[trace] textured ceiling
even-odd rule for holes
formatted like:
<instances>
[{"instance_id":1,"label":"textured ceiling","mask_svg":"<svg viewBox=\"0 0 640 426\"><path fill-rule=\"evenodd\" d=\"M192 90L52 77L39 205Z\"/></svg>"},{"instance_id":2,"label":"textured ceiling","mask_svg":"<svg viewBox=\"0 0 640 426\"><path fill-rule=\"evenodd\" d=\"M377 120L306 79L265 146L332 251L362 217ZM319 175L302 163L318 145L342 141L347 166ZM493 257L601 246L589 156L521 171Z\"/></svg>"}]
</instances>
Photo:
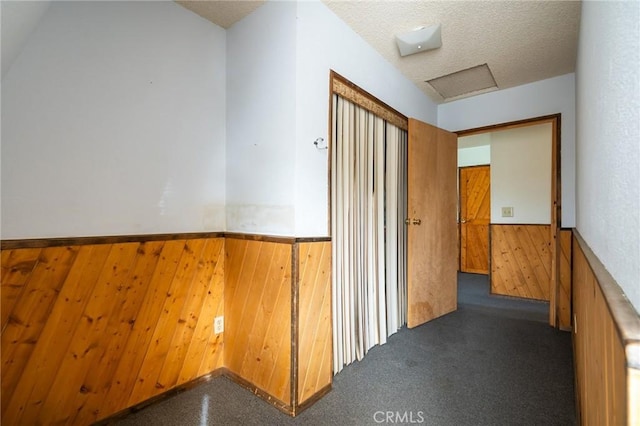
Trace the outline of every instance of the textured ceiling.
<instances>
[{"instance_id":1,"label":"textured ceiling","mask_svg":"<svg viewBox=\"0 0 640 426\"><path fill-rule=\"evenodd\" d=\"M195 1L184 1L176 0L177 3L221 27L226 29L249 14L264 3L264 1L235 0L222 1L224 0L205 1L201 0Z\"/></svg>"},{"instance_id":2,"label":"textured ceiling","mask_svg":"<svg viewBox=\"0 0 640 426\"><path fill-rule=\"evenodd\" d=\"M484 64L488 65L499 90L565 74L575 71L581 3L577 1L424 1L322 0L326 5L383 56L437 103L483 93L488 90L473 91L446 100L425 81ZM177 1L181 4L222 27L227 28L263 3L259 1ZM419 27L438 23L442 24L442 48L404 57L400 57L394 35L407 32Z\"/></svg>"}]
</instances>

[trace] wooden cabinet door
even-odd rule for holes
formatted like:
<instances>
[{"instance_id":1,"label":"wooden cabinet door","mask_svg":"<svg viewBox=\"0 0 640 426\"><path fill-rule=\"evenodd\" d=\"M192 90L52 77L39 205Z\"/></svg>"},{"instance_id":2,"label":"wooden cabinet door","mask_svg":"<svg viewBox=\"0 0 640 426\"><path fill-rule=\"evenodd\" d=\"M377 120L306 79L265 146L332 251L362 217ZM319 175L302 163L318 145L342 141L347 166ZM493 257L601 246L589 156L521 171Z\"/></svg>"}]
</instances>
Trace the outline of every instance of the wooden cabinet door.
<instances>
[{"instance_id":1,"label":"wooden cabinet door","mask_svg":"<svg viewBox=\"0 0 640 426\"><path fill-rule=\"evenodd\" d=\"M461 229L460 240L460 271L465 272L483 274L489 274L489 226L491 213L490 196L490 166L461 167L459 180L460 188L460 225Z\"/></svg>"},{"instance_id":2,"label":"wooden cabinet door","mask_svg":"<svg viewBox=\"0 0 640 426\"><path fill-rule=\"evenodd\" d=\"M419 121L410 118L408 137L408 204L407 281L407 326L412 328L455 310L457 306L457 224L456 220L457 200L457 135Z\"/></svg>"}]
</instances>

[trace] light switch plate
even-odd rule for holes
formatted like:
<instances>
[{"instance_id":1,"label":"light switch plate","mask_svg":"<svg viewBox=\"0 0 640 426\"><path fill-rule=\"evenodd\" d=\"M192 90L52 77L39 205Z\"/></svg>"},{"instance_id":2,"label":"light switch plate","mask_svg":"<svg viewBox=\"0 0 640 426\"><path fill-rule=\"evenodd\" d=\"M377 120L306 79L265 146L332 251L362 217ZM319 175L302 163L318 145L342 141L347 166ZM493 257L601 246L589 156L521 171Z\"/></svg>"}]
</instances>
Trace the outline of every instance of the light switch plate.
<instances>
[{"instance_id":1,"label":"light switch plate","mask_svg":"<svg viewBox=\"0 0 640 426\"><path fill-rule=\"evenodd\" d=\"M502 217L513 217L513 207L502 207L501 209L502 213Z\"/></svg>"}]
</instances>

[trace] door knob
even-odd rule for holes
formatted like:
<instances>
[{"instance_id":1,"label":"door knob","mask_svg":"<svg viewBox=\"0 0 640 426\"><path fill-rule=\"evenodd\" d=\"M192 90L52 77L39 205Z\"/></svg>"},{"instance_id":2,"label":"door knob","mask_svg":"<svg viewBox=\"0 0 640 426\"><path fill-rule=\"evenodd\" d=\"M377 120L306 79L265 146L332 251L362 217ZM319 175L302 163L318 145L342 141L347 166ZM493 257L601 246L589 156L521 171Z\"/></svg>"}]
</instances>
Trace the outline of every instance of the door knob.
<instances>
[{"instance_id":1,"label":"door knob","mask_svg":"<svg viewBox=\"0 0 640 426\"><path fill-rule=\"evenodd\" d=\"M416 225L420 225L421 223L421 219L413 219L412 222L412 224Z\"/></svg>"},{"instance_id":2,"label":"door knob","mask_svg":"<svg viewBox=\"0 0 640 426\"><path fill-rule=\"evenodd\" d=\"M406 221L404 221L406 225L410 225L411 221L408 217L407 219L404 220Z\"/></svg>"},{"instance_id":3,"label":"door knob","mask_svg":"<svg viewBox=\"0 0 640 426\"><path fill-rule=\"evenodd\" d=\"M462 219L461 222L462 224L463 222L463 224L467 222L466 219Z\"/></svg>"}]
</instances>

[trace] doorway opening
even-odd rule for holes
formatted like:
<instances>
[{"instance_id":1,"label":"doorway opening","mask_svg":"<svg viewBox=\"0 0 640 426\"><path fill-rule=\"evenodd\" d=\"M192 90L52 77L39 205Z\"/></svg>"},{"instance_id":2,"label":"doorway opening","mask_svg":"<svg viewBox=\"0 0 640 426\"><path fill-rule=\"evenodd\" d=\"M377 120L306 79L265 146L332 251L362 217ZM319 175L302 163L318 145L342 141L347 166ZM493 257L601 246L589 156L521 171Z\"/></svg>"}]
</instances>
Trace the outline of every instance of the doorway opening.
<instances>
[{"instance_id":1,"label":"doorway opening","mask_svg":"<svg viewBox=\"0 0 640 426\"><path fill-rule=\"evenodd\" d=\"M459 138L458 164L459 170L459 271L463 273L486 274L490 294L495 295L537 301L548 305L548 320L550 325L558 326L559 273L558 269L559 255L558 238L560 227L560 114L456 132Z\"/></svg>"}]
</instances>

